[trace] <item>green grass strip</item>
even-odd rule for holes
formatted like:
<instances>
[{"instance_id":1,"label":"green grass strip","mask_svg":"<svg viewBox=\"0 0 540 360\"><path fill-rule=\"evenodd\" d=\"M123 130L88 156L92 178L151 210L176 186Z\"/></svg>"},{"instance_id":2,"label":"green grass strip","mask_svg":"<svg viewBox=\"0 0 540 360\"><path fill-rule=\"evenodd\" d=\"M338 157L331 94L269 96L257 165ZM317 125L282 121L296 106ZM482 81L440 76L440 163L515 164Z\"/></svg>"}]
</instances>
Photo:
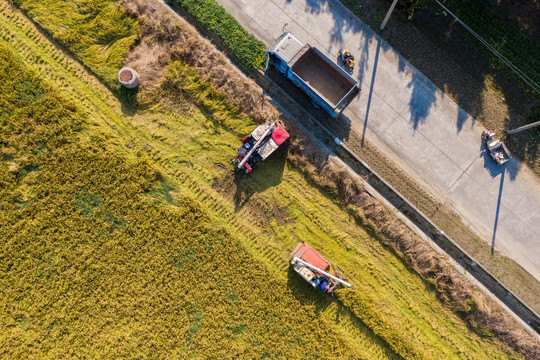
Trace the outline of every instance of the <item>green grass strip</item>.
<instances>
[{"instance_id":1,"label":"green grass strip","mask_svg":"<svg viewBox=\"0 0 540 360\"><path fill-rule=\"evenodd\" d=\"M249 33L230 15L225 10L225 9L214 0L169 0L169 2L178 5L203 27L211 31L215 34L222 40L224 45L230 50L232 54L240 60L242 64L246 66L248 70L258 69L262 69L265 61L265 45L259 40Z\"/></svg>"}]
</instances>

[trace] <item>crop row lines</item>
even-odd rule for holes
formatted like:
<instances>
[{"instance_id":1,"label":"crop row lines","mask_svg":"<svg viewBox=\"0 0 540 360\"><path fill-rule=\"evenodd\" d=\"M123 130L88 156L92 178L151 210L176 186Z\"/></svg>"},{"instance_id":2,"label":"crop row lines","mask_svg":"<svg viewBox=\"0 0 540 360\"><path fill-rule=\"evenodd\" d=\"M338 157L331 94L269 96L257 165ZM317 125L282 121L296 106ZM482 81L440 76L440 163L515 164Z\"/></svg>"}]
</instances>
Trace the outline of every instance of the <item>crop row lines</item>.
<instances>
[{"instance_id":1,"label":"crop row lines","mask_svg":"<svg viewBox=\"0 0 540 360\"><path fill-rule=\"evenodd\" d=\"M0 38L10 44L12 48L16 49L21 61L26 64L31 66L52 83L59 87L67 98L77 104L86 116L95 116L101 112L97 109L104 109L98 105L104 103L111 105L105 98L98 98L100 92L95 91L95 87L102 87L102 85L80 65L64 53L43 36L23 14L13 11L10 5L0 0Z\"/></svg>"},{"instance_id":2,"label":"crop row lines","mask_svg":"<svg viewBox=\"0 0 540 360\"><path fill-rule=\"evenodd\" d=\"M285 278L287 272L288 264L278 250L268 244L268 239L269 235L262 234L258 235L251 231L250 225L256 221L243 210L235 214L221 204L225 199L218 199L218 195L211 194L209 189L205 188L189 174L180 170L176 174L182 183L190 189L195 197L210 208L218 212L222 217L228 221L229 229L242 229L242 241L247 245L248 251L252 252L258 258L272 267L275 273L281 277ZM324 319L345 334L355 333L359 338L364 338L363 345L370 344L369 349L366 349L366 354L370 353L374 355L365 358L384 358L389 355L384 353L382 349L384 344L365 335L366 332L371 334L372 330L356 318L347 307L339 304L340 310L338 307L337 302L330 299L323 299ZM238 220L243 217L244 221Z\"/></svg>"},{"instance_id":3,"label":"crop row lines","mask_svg":"<svg viewBox=\"0 0 540 360\"><path fill-rule=\"evenodd\" d=\"M240 228L242 235L240 237L242 242L248 245L248 249L252 252L254 251L258 258L263 260L276 270L282 273L287 269L288 263L283 260L283 256L274 248L270 246L267 237L263 234L258 234L254 232L253 221L251 221L250 216L243 211L235 214L224 206L222 205L226 200L215 195L213 190L209 188L203 188L199 182L193 179L191 175L187 174L186 172L182 172L182 174L178 174L180 181L190 189L195 198L205 205L208 208L212 210L214 214L218 216L227 223L227 228L237 235ZM238 218L243 218L243 221Z\"/></svg>"},{"instance_id":4,"label":"crop row lines","mask_svg":"<svg viewBox=\"0 0 540 360\"><path fill-rule=\"evenodd\" d=\"M218 199L218 195L211 194L210 189L202 187L200 183L187 173L180 171L176 174L180 179L190 189L197 199L206 205L210 204L209 208L217 211L228 223L232 229L242 229L243 233L242 242L247 243L248 251L255 252L255 256L274 268L275 272L284 278L287 271L288 263L279 252L280 251L268 244L268 239L271 235L261 234L258 236L248 227L256 221L246 211L242 210L235 214L221 205L225 199ZM370 344L369 349L366 349L366 354L370 353L375 355L367 358L384 358L389 355L381 350L386 346L379 340L373 340L373 338L364 334L373 332L370 328L362 322L351 312L349 308L340 304L338 310L338 303L329 299L323 299L323 309L324 319L330 323L345 334L355 333L359 337L365 340L363 344ZM205 175L196 167L190 170L200 173L195 178ZM240 222L239 218L245 219Z\"/></svg>"},{"instance_id":5,"label":"crop row lines","mask_svg":"<svg viewBox=\"0 0 540 360\"><path fill-rule=\"evenodd\" d=\"M244 244L247 244L251 252L280 273L285 273L288 266L288 262L279 249L271 246L268 240L271 235L255 232L257 220L249 214L249 212L243 209L236 213L232 210L228 199L226 199L209 186L203 186L201 180L207 177L205 170L195 165L189 169L190 174L184 169L173 170L168 158L159 156L160 150L155 150L152 154L154 158L158 157L160 167L165 170L169 169L168 173L172 173L185 186L189 189L189 193L202 203L223 221L232 232L239 234L238 229L242 229L240 238Z\"/></svg>"}]
</instances>

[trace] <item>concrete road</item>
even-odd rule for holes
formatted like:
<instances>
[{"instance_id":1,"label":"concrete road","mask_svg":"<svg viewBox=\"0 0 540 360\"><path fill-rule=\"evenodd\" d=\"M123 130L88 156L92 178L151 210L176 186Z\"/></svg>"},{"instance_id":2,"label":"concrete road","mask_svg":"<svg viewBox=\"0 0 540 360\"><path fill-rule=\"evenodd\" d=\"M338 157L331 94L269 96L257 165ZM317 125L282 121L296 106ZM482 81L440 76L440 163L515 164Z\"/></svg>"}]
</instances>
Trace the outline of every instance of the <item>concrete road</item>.
<instances>
[{"instance_id":1,"label":"concrete road","mask_svg":"<svg viewBox=\"0 0 540 360\"><path fill-rule=\"evenodd\" d=\"M483 130L472 118L369 28L336 0L218 0L243 26L268 45L286 29L291 32L301 41L317 47L331 58L336 59L339 48L348 48L355 56L357 64L353 76L359 80L362 88L361 95L351 103L343 114L350 119L352 127L387 154L392 160L443 202L450 205L486 241L507 256L513 259L540 281L540 179L514 159L501 168L481 152L481 134Z\"/></svg>"}]
</instances>

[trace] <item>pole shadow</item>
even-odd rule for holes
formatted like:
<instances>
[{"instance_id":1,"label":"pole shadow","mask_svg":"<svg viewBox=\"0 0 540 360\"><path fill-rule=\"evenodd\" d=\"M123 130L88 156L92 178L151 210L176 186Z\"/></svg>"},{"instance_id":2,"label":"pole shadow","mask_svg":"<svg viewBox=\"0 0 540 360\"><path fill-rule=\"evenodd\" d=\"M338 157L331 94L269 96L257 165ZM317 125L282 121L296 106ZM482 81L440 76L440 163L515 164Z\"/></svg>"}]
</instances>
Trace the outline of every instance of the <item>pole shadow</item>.
<instances>
[{"instance_id":1,"label":"pole shadow","mask_svg":"<svg viewBox=\"0 0 540 360\"><path fill-rule=\"evenodd\" d=\"M503 168L501 174L497 204L495 217L494 224L493 235L491 245L491 254L493 257L494 253L496 236L497 230L500 211L502 196L504 183L505 173L505 168Z\"/></svg>"},{"instance_id":2,"label":"pole shadow","mask_svg":"<svg viewBox=\"0 0 540 360\"><path fill-rule=\"evenodd\" d=\"M492 257L494 254L496 237L499 219L504 184L504 180L507 172L513 180L512 171L507 170L507 166L510 162L510 161L500 166L492 157L486 144L482 140L481 149L482 150L481 154L484 158L484 166L490 175L493 179L500 175L500 180L498 197L494 221L493 231L491 245L491 253Z\"/></svg>"},{"instance_id":3,"label":"pole shadow","mask_svg":"<svg viewBox=\"0 0 540 360\"><path fill-rule=\"evenodd\" d=\"M377 37L377 47L373 67L372 76L369 93L366 109L366 113L364 121L363 129L362 133L361 144L362 148L364 146L364 142L370 110L374 86L378 64L378 61L380 52L381 42L381 38Z\"/></svg>"}]
</instances>

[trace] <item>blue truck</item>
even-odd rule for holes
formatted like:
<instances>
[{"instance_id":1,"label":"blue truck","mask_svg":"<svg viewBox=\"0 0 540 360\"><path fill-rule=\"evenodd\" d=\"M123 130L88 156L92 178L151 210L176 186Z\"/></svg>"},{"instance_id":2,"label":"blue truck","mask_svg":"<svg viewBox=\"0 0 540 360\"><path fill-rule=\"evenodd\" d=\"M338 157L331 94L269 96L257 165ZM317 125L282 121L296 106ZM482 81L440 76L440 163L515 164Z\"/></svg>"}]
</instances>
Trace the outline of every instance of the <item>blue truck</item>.
<instances>
[{"instance_id":1,"label":"blue truck","mask_svg":"<svg viewBox=\"0 0 540 360\"><path fill-rule=\"evenodd\" d=\"M290 33L286 32L279 37L267 52L266 71L269 65L273 65L280 72L306 93L307 93L315 104L323 108L333 117L337 117L360 92L358 84L346 71L316 48L301 42Z\"/></svg>"}]
</instances>

